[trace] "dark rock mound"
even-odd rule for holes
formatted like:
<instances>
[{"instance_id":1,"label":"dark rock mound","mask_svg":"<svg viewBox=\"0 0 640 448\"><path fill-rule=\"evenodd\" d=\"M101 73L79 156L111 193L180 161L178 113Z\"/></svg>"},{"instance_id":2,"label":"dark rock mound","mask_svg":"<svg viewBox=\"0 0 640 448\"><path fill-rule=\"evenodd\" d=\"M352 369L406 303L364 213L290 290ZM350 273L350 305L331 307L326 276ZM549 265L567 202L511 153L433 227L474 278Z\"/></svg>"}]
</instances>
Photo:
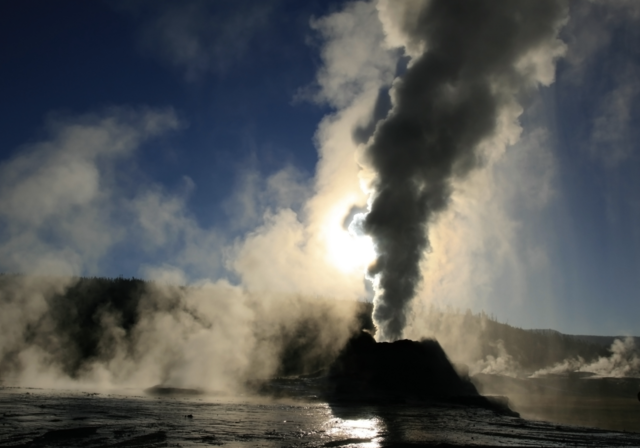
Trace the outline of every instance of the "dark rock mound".
<instances>
[{"instance_id":1,"label":"dark rock mound","mask_svg":"<svg viewBox=\"0 0 640 448\"><path fill-rule=\"evenodd\" d=\"M437 341L433 340L424 340L419 342L407 340L401 340L390 343L377 343L371 334L362 331L350 340L331 368L329 376L335 383L338 392L385 392L427 398L444 398L460 396L479 396L478 392L473 384L460 378Z\"/></svg>"},{"instance_id":2,"label":"dark rock mound","mask_svg":"<svg viewBox=\"0 0 640 448\"><path fill-rule=\"evenodd\" d=\"M348 399L381 400L436 400L485 406L493 408L505 406L481 396L468 378L461 378L456 372L437 340L426 339L421 341L401 340L390 343L377 343L369 332L361 332L351 339L331 367L329 374L329 381L334 384L335 397Z\"/></svg>"}]
</instances>

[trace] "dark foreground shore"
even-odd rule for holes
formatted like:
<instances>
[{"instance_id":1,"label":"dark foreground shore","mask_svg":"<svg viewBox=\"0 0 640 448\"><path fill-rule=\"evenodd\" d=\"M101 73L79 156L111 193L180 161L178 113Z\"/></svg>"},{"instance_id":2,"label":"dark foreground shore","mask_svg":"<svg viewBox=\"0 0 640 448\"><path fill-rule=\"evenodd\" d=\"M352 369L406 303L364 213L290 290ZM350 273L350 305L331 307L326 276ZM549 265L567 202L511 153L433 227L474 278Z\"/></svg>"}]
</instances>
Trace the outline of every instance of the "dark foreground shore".
<instances>
[{"instance_id":1,"label":"dark foreground shore","mask_svg":"<svg viewBox=\"0 0 640 448\"><path fill-rule=\"evenodd\" d=\"M485 408L433 402L361 404L350 402L326 402L313 397L304 397L304 386L298 380L294 386L301 394L301 398L294 400L240 397L222 397L205 394L180 394L178 390L165 394L124 391L117 394L4 387L0 391L0 446L29 447L177 447L229 446L234 447L364 447L465 446L640 446L640 434L608 431L574 426L561 426L543 422L529 421Z\"/></svg>"}]
</instances>

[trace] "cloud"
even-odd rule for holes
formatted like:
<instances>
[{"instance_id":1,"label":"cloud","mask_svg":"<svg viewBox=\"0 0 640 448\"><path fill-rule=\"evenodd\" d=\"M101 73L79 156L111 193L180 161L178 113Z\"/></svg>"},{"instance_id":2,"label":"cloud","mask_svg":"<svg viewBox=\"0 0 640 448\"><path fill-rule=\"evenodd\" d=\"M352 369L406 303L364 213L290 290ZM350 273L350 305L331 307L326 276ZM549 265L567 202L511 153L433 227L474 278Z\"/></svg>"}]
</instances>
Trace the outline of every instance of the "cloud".
<instances>
[{"instance_id":1,"label":"cloud","mask_svg":"<svg viewBox=\"0 0 640 448\"><path fill-rule=\"evenodd\" d=\"M618 74L615 87L604 95L597 110L597 114L593 120L590 139L590 150L593 157L601 160L608 167L615 167L633 155L638 147L637 141L638 134L634 125L637 113L634 113L634 107L640 94L640 83L638 76L640 72L640 66L629 66L624 73Z\"/></svg>"},{"instance_id":2,"label":"cloud","mask_svg":"<svg viewBox=\"0 0 640 448\"><path fill-rule=\"evenodd\" d=\"M0 164L0 244L1 268L9 271L69 274L79 274L86 268L95 270L100 260L112 246L123 238L125 229L119 221L119 203L122 199L117 187L117 164L131 156L137 147L144 142L179 126L179 122L173 110L157 110L114 108L100 114L90 114L74 119L51 118L47 126L50 139L22 147L16 156Z\"/></svg>"},{"instance_id":3,"label":"cloud","mask_svg":"<svg viewBox=\"0 0 640 448\"><path fill-rule=\"evenodd\" d=\"M640 68L636 62L638 54L634 42L640 38L638 23L640 19L640 5L636 2L624 0L606 1L573 1L571 9L571 18L562 34L568 43L567 64L560 73L567 89L589 89L590 95L580 100L581 106L586 110L588 126L583 135L585 147L593 158L603 163L608 168L616 168L635 153L637 136L632 124L636 118L635 107L640 89L637 79Z\"/></svg>"},{"instance_id":4,"label":"cloud","mask_svg":"<svg viewBox=\"0 0 640 448\"><path fill-rule=\"evenodd\" d=\"M299 209L282 200L280 208L272 206L254 213L255 193L248 195L252 200L240 201L248 204L249 216L262 215L265 221L237 241L230 259L230 264L251 291L280 291L350 299L368 297L363 278L366 262L361 258L351 256L350 251L357 250L358 243L345 228L344 221L354 208L366 206L366 196L362 188L362 179L368 175L357 162L362 147L353 139L354 129L368 122L380 89L392 82L399 54L384 45L384 34L374 5L367 2L354 2L346 5L344 9L312 22L322 41L321 57L323 62L315 84L306 90L306 99L331 104L336 109L322 120L315 135L319 156L315 177L310 183L308 198ZM253 184L261 186L263 181L251 176ZM266 183L277 180L273 176ZM278 178L276 184L281 184L283 180ZM282 187L273 190L283 192Z\"/></svg>"},{"instance_id":5,"label":"cloud","mask_svg":"<svg viewBox=\"0 0 640 448\"><path fill-rule=\"evenodd\" d=\"M272 214L268 213L265 217L265 223L251 232L240 242L232 259L232 268L240 275L243 286L256 293L262 291L272 293L309 295L314 297L356 299L360 298L364 295L362 271L355 273L343 273L328 259L324 245L310 234L307 228L291 209L284 209Z\"/></svg>"},{"instance_id":6,"label":"cloud","mask_svg":"<svg viewBox=\"0 0 640 448\"><path fill-rule=\"evenodd\" d=\"M201 228L194 216L188 211L186 198L166 193L156 186L150 186L139 193L129 204L134 226L130 235L137 238L139 246L147 252L150 260L141 267L141 272L150 278L165 277L167 271L180 273L179 278L184 280L178 284L183 284L189 280L218 278L224 265L221 253L226 242L219 230ZM157 260L163 260L159 265Z\"/></svg>"},{"instance_id":7,"label":"cloud","mask_svg":"<svg viewBox=\"0 0 640 448\"><path fill-rule=\"evenodd\" d=\"M317 74L316 83L302 90L299 94L299 99L310 99L319 103L327 103L339 109L344 109L369 91L378 89L381 85L389 84L393 78L398 54L387 47L377 11L371 3L362 1L347 3L343 10L310 22L311 26L323 37L323 44L321 48L321 56L323 63Z\"/></svg>"},{"instance_id":8,"label":"cloud","mask_svg":"<svg viewBox=\"0 0 640 448\"><path fill-rule=\"evenodd\" d=\"M1 164L0 210L0 270L14 272L65 275L84 275L100 273L113 268L109 263L114 254L127 250L138 265L140 275L163 276L166 271L178 272L186 280L217 277L224 269L222 249L226 243L219 230L203 228L188 208L188 198L195 185L189 177L183 178L183 185L177 192L169 192L138 173L136 166L136 152L142 146L183 126L173 110L112 108L99 113L61 119L51 119L47 127L49 134L46 140L23 147L16 157Z\"/></svg>"},{"instance_id":9,"label":"cloud","mask_svg":"<svg viewBox=\"0 0 640 448\"><path fill-rule=\"evenodd\" d=\"M139 44L141 49L184 71L185 78L189 81L194 81L209 73L225 73L245 57L256 40L266 30L271 18L274 2L223 1L211 2L200 0L190 0L178 2L138 2L133 4L125 3L122 8L143 17L143 24L140 34Z\"/></svg>"},{"instance_id":10,"label":"cloud","mask_svg":"<svg viewBox=\"0 0 640 448\"><path fill-rule=\"evenodd\" d=\"M571 3L570 18L562 34L567 43L568 47L566 58L570 68L565 75L578 83L582 82L590 67L605 56L612 43L616 31L628 24L632 24L640 18L640 5L632 0L584 0Z\"/></svg>"},{"instance_id":11,"label":"cloud","mask_svg":"<svg viewBox=\"0 0 640 448\"><path fill-rule=\"evenodd\" d=\"M308 178L305 173L290 164L265 177L259 170L255 163L250 162L238 175L236 188L232 195L225 201L224 208L229 215L234 230L251 230L262 223L264 213L269 210L273 211L288 208L300 212L304 203L312 194Z\"/></svg>"}]
</instances>

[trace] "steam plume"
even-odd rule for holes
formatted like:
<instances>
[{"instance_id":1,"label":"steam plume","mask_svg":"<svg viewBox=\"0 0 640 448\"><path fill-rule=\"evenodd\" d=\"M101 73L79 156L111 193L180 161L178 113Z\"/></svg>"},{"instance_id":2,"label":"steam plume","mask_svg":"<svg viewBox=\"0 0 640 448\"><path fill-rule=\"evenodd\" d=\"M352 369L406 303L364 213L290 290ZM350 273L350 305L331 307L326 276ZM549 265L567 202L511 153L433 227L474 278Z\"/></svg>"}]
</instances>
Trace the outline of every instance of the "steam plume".
<instances>
[{"instance_id":1,"label":"steam plume","mask_svg":"<svg viewBox=\"0 0 640 448\"><path fill-rule=\"evenodd\" d=\"M393 84L391 92L393 107L386 119L379 123L365 151L364 162L376 172L369 212L363 224L364 229L374 240L378 255L368 274L375 279L376 291L374 317L382 341L401 338L406 322L407 308L422 278L420 264L424 253L430 248L427 226L448 204L454 180L461 179L483 162L482 144L496 135L502 115L516 109L515 118L521 111L517 101L539 83L549 84L553 78L553 61L560 53L556 35L566 15L566 4L558 0L497 2L485 1L434 0L430 2L380 3L388 15L387 20L402 37L404 48L413 57L405 74ZM540 58L549 61L543 68L539 62Z\"/></svg>"},{"instance_id":2,"label":"steam plume","mask_svg":"<svg viewBox=\"0 0 640 448\"><path fill-rule=\"evenodd\" d=\"M612 344L609 350L611 356L605 357L602 356L591 362L587 362L581 357L569 358L550 367L538 370L532 374L532 377L538 377L550 374L564 374L574 372L587 372L595 374L602 377L618 377L616 378L629 377L640 378L640 353L632 337L627 337L623 339L615 339Z\"/></svg>"}]
</instances>

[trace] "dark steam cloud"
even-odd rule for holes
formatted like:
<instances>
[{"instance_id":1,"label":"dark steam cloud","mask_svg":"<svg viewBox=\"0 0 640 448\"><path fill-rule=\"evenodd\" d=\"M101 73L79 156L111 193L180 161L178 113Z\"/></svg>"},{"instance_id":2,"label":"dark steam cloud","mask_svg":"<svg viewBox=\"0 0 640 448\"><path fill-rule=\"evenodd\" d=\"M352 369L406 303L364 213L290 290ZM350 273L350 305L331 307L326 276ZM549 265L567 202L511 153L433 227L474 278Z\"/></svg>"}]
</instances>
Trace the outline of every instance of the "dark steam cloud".
<instances>
[{"instance_id":1,"label":"dark steam cloud","mask_svg":"<svg viewBox=\"0 0 640 448\"><path fill-rule=\"evenodd\" d=\"M377 123L387 116L392 107L391 98L389 94L389 87L385 86L379 90L373 110L371 119L363 126L356 127L353 132L353 139L356 143L361 144L367 143L370 137L374 134Z\"/></svg>"},{"instance_id":2,"label":"dark steam cloud","mask_svg":"<svg viewBox=\"0 0 640 448\"><path fill-rule=\"evenodd\" d=\"M406 321L406 310L421 280L420 261L430 245L426 227L436 214L447 207L452 191L452 181L463 177L483 163L479 145L495 135L501 113L536 83L536 76L523 61L526 56L545 49L544 45L553 42L566 13L565 2L554 0L497 2L492 0L436 0L419 3L419 11L405 9L400 27L412 48L422 46L426 50L413 60L403 77L395 82L392 92L393 108L386 119L379 123L366 151L366 160L377 173L371 209L364 223L364 229L374 240L379 256L368 272L377 279L378 293L375 300L374 318L382 340L400 339ZM394 2L393 7L406 7Z\"/></svg>"}]
</instances>

